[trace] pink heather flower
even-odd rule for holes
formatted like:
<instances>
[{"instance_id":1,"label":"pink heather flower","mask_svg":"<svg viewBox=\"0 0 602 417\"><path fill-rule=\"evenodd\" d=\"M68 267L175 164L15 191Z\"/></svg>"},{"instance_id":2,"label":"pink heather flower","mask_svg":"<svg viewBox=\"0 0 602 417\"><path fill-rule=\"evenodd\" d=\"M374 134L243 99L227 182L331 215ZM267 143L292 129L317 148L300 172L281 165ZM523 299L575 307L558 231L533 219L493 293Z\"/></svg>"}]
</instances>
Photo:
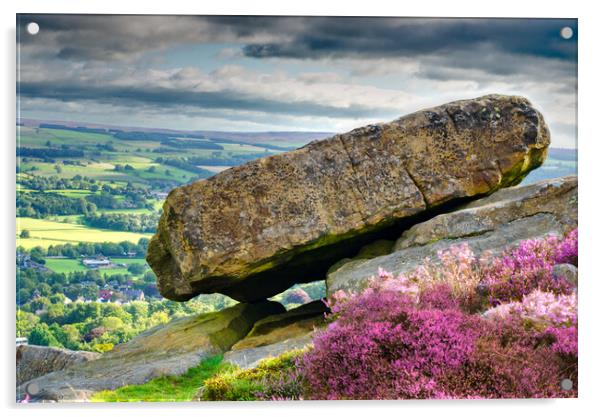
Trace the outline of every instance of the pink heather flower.
<instances>
[{"instance_id":1,"label":"pink heather flower","mask_svg":"<svg viewBox=\"0 0 602 417\"><path fill-rule=\"evenodd\" d=\"M578 342L577 329L576 325L571 327L561 327L563 328L552 327L548 328L544 333L545 334L553 336L555 340L552 345L553 351L561 355L568 357L577 358L578 352Z\"/></svg>"},{"instance_id":2,"label":"pink heather flower","mask_svg":"<svg viewBox=\"0 0 602 417\"><path fill-rule=\"evenodd\" d=\"M561 327L575 326L577 323L577 297L576 293L558 295L548 292L544 292L536 290L531 293L523 297L522 302L512 302L499 305L486 311L483 315L489 318L504 318L514 317L538 325Z\"/></svg>"},{"instance_id":3,"label":"pink heather flower","mask_svg":"<svg viewBox=\"0 0 602 417\"><path fill-rule=\"evenodd\" d=\"M578 234L577 229L573 229L572 231L568 233L564 240L558 245L555 258L556 263L570 263L576 265L578 264Z\"/></svg>"},{"instance_id":4,"label":"pink heather flower","mask_svg":"<svg viewBox=\"0 0 602 417\"><path fill-rule=\"evenodd\" d=\"M573 287L565 278L554 276L552 272L554 265L558 263L560 248L564 248L560 260L576 251L576 230L562 240L555 236L549 236L544 239L532 239L521 241L517 247L504 253L501 257L493 259L490 264L483 268L483 283L488 291L492 305L510 301L519 301L526 295L536 289L557 294L566 294L572 292Z\"/></svg>"}]
</instances>

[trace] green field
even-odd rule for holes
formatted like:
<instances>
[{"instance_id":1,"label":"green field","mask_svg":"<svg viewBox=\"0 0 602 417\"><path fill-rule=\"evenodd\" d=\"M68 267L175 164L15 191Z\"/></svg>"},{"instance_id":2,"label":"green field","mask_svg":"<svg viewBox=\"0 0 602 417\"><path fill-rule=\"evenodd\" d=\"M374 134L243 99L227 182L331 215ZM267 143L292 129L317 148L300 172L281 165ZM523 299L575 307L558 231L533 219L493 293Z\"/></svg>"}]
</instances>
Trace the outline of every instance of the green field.
<instances>
[{"instance_id":1,"label":"green field","mask_svg":"<svg viewBox=\"0 0 602 417\"><path fill-rule=\"evenodd\" d=\"M80 271L85 271L89 270L78 259L65 259L45 258L46 263L45 266L55 272L60 273L66 273ZM112 261L117 264L146 264L146 260L139 258L111 258ZM99 269L100 273L110 276L116 274L128 274L127 268L111 268L109 269Z\"/></svg>"},{"instance_id":2,"label":"green field","mask_svg":"<svg viewBox=\"0 0 602 417\"><path fill-rule=\"evenodd\" d=\"M22 246L27 249L37 246L47 247L51 245L70 243L87 242L112 242L116 243L126 241L137 243L140 238L150 238L153 234L115 231L91 228L80 224L64 223L42 219L38 219L23 217L17 218L17 246ZM30 238L20 238L19 235L23 229L30 231Z\"/></svg>"}]
</instances>

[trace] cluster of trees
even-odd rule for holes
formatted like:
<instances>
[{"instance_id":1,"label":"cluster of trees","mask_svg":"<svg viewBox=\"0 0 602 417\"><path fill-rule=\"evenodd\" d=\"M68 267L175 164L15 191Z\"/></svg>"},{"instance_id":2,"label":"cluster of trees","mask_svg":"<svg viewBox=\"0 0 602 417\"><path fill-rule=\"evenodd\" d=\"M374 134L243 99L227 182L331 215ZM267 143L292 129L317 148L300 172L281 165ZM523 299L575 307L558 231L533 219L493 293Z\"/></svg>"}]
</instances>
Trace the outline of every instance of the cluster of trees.
<instances>
[{"instance_id":1,"label":"cluster of trees","mask_svg":"<svg viewBox=\"0 0 602 417\"><path fill-rule=\"evenodd\" d=\"M161 145L167 146L178 149L199 149L220 150L224 150L223 146L216 143L201 140L187 139L170 138L161 141Z\"/></svg>"},{"instance_id":2,"label":"cluster of trees","mask_svg":"<svg viewBox=\"0 0 602 417\"><path fill-rule=\"evenodd\" d=\"M148 247L149 239L145 238L140 238L137 244L127 241L123 241L118 243L108 242L79 242L76 244L69 244L51 245L47 248L37 247L27 250L21 247L17 248L19 253L28 255L32 257L36 254L40 257L51 256L62 256L70 258L78 258L82 256L92 256L99 255L119 257L129 253L135 254L135 257L142 258L145 256Z\"/></svg>"},{"instance_id":3,"label":"cluster of trees","mask_svg":"<svg viewBox=\"0 0 602 417\"><path fill-rule=\"evenodd\" d=\"M40 297L22 306L17 312L17 337L27 337L30 344L46 346L62 347L74 350L106 351L111 349L117 344L126 342L144 330L178 317L214 311L230 305L233 301L223 296L208 296L185 303L179 303L166 300L137 301L125 304L91 302L87 303L65 303L65 296L59 293L46 297Z\"/></svg>"},{"instance_id":4,"label":"cluster of trees","mask_svg":"<svg viewBox=\"0 0 602 417\"><path fill-rule=\"evenodd\" d=\"M132 288L144 291L146 297L159 297L156 285L156 276L143 265L132 269L136 273L107 275L98 270L76 271L65 273L59 273L29 268L18 270L17 283L17 303L20 307L40 297L50 297L59 293L75 301L80 297L86 300L96 300L99 294L99 290L109 282L115 282L119 285L128 285ZM135 279L134 274L140 278ZM117 294L116 299L120 298Z\"/></svg>"},{"instance_id":5,"label":"cluster of trees","mask_svg":"<svg viewBox=\"0 0 602 417\"><path fill-rule=\"evenodd\" d=\"M54 190L64 190L68 189L79 190L88 190L94 192L98 191L101 186L95 179L77 174L71 178L61 178L57 176L51 176L47 177L35 175L29 175L18 178L20 185L25 188L39 191ZM22 162L28 162L25 157Z\"/></svg>"},{"instance_id":6,"label":"cluster of trees","mask_svg":"<svg viewBox=\"0 0 602 417\"><path fill-rule=\"evenodd\" d=\"M30 344L59 347L78 350L107 351L117 344L126 342L139 333L149 328L177 317L220 310L235 303L232 299L218 294L200 296L186 303L181 303L156 298L130 302L125 304L92 302L66 302L66 296L74 300L74 294L68 294L73 286L79 285L75 281L86 282L94 279L101 284L103 278L95 270L84 273L75 273L68 275L30 271L40 280L39 289L40 295L22 302L17 312L17 337L27 337ZM148 271L140 282L141 287L156 284L147 282L156 278ZM28 277L22 276L18 281L27 285ZM109 280L123 280L123 276L111 276ZM59 283L66 279L67 283ZM91 289L92 285L85 287Z\"/></svg>"},{"instance_id":7,"label":"cluster of trees","mask_svg":"<svg viewBox=\"0 0 602 417\"><path fill-rule=\"evenodd\" d=\"M72 198L55 193L35 192L29 193L18 193L16 200L16 209L18 217L27 217L42 218L51 215L69 215L82 214L87 215L96 211L96 205L92 202L83 198Z\"/></svg>"},{"instance_id":8,"label":"cluster of trees","mask_svg":"<svg viewBox=\"0 0 602 417\"><path fill-rule=\"evenodd\" d=\"M30 157L44 159L49 159L63 157L70 157L77 158L84 157L84 153L82 150L65 147L55 148L37 148L17 147L17 156L24 157Z\"/></svg>"},{"instance_id":9,"label":"cluster of trees","mask_svg":"<svg viewBox=\"0 0 602 417\"><path fill-rule=\"evenodd\" d=\"M201 168L194 164L189 162L190 158L178 157L157 157L155 162L176 167L177 168L181 169L198 174L200 178L207 178L213 175L214 173L208 170Z\"/></svg>"},{"instance_id":10,"label":"cluster of trees","mask_svg":"<svg viewBox=\"0 0 602 417\"><path fill-rule=\"evenodd\" d=\"M137 214L115 213L103 213L99 214L95 213L90 214L84 218L84 222L88 225L93 227L113 230L137 232L144 233L154 233L161 213L155 212L148 214Z\"/></svg>"},{"instance_id":11,"label":"cluster of trees","mask_svg":"<svg viewBox=\"0 0 602 417\"><path fill-rule=\"evenodd\" d=\"M129 189L125 188L119 192L112 191L107 193L104 189L98 194L92 194L85 197L87 201L94 204L97 208L108 209L146 208L152 208L153 206L147 200L145 191L134 188ZM116 197L121 194L124 198L118 198ZM119 189L110 189L114 191Z\"/></svg>"},{"instance_id":12,"label":"cluster of trees","mask_svg":"<svg viewBox=\"0 0 602 417\"><path fill-rule=\"evenodd\" d=\"M212 166L221 165L236 166L261 157L270 155L269 151L264 153L233 154L221 155L218 153L214 153L211 157L193 156L185 158L187 163L195 166L200 165Z\"/></svg>"}]
</instances>

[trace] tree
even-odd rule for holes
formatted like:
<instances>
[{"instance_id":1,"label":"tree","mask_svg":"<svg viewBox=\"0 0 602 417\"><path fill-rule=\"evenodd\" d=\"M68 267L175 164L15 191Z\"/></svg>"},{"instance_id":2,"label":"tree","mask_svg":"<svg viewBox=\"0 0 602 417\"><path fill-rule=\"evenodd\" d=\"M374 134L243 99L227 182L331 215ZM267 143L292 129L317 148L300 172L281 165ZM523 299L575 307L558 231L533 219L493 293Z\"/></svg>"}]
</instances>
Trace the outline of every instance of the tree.
<instances>
[{"instance_id":1,"label":"tree","mask_svg":"<svg viewBox=\"0 0 602 417\"><path fill-rule=\"evenodd\" d=\"M48 325L45 323L37 323L34 327L30 332L28 340L29 344L41 346L63 347L49 329Z\"/></svg>"},{"instance_id":2,"label":"tree","mask_svg":"<svg viewBox=\"0 0 602 417\"><path fill-rule=\"evenodd\" d=\"M17 304L20 305L24 304L30 300L31 296L31 292L30 290L25 288L21 288L17 293Z\"/></svg>"},{"instance_id":3,"label":"tree","mask_svg":"<svg viewBox=\"0 0 602 417\"><path fill-rule=\"evenodd\" d=\"M24 230L21 231L20 236L22 238L30 238L30 234L29 230L24 229Z\"/></svg>"},{"instance_id":4,"label":"tree","mask_svg":"<svg viewBox=\"0 0 602 417\"><path fill-rule=\"evenodd\" d=\"M150 270L146 272L143 277L143 281L146 283L155 283L156 281L156 276L153 271Z\"/></svg>"},{"instance_id":5,"label":"tree","mask_svg":"<svg viewBox=\"0 0 602 417\"><path fill-rule=\"evenodd\" d=\"M60 165L58 165L58 164L54 166L55 171L60 174L61 172L62 174L62 169Z\"/></svg>"},{"instance_id":6,"label":"tree","mask_svg":"<svg viewBox=\"0 0 602 417\"><path fill-rule=\"evenodd\" d=\"M18 337L27 337L32 329L40 322L40 318L33 314L22 310L17 310L16 319L16 333Z\"/></svg>"},{"instance_id":7,"label":"tree","mask_svg":"<svg viewBox=\"0 0 602 417\"><path fill-rule=\"evenodd\" d=\"M141 275L145 270L146 269L144 265L142 264L137 263L133 263L129 265L128 264L127 270L133 275Z\"/></svg>"}]
</instances>

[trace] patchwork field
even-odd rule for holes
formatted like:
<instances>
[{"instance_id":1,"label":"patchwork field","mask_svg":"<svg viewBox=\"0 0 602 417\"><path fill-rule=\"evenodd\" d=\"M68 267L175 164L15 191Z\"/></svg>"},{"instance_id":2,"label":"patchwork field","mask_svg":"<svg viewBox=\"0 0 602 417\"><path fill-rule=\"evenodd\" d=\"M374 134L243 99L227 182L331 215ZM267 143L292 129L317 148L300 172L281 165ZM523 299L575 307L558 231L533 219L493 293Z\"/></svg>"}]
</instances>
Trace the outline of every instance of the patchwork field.
<instances>
[{"instance_id":1,"label":"patchwork field","mask_svg":"<svg viewBox=\"0 0 602 417\"><path fill-rule=\"evenodd\" d=\"M45 258L46 264L44 265L56 273L66 273L80 271L85 271L89 270L77 259L65 259ZM146 265L145 260L140 258L111 258L112 261L117 264L137 264ZM128 274L127 267L123 267L119 268L108 268L99 270L101 273L109 276L117 274Z\"/></svg>"},{"instance_id":2,"label":"patchwork field","mask_svg":"<svg viewBox=\"0 0 602 417\"><path fill-rule=\"evenodd\" d=\"M17 246L22 246L27 249L37 246L47 247L51 245L82 242L114 242L129 241L136 244L140 238L150 238L153 234L115 231L101 229L91 228L84 225L69 223L64 223L43 219L38 219L23 217L17 218ZM30 238L20 238L19 236L22 230L27 230L30 234Z\"/></svg>"}]
</instances>

